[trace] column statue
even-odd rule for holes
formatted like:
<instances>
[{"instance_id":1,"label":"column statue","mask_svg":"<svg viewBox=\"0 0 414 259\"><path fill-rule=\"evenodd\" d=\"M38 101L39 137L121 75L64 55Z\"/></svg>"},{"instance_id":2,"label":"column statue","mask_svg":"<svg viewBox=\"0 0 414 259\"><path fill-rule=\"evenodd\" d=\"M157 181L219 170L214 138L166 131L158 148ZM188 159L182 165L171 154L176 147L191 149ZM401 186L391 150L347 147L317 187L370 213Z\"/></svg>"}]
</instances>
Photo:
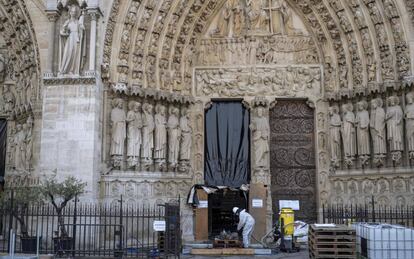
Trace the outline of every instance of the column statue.
<instances>
[{"instance_id":1,"label":"column statue","mask_svg":"<svg viewBox=\"0 0 414 259\"><path fill-rule=\"evenodd\" d=\"M26 170L30 170L31 168L31 164L33 149L33 117L30 116L27 120L23 127L25 130L25 148L26 146L25 155L25 168Z\"/></svg>"},{"instance_id":2,"label":"column statue","mask_svg":"<svg viewBox=\"0 0 414 259\"><path fill-rule=\"evenodd\" d=\"M167 153L167 135L166 126L167 122L166 115L166 108L164 105L160 104L156 106L155 111L156 111L155 116L155 141L154 154L154 158L159 168L162 172L165 168L166 159Z\"/></svg>"},{"instance_id":3,"label":"column statue","mask_svg":"<svg viewBox=\"0 0 414 259\"><path fill-rule=\"evenodd\" d=\"M399 98L396 96L392 96L388 98L388 108L386 114L387 134L387 138L392 156L392 160L398 163L401 159L403 148L403 119L404 115L402 109L399 104Z\"/></svg>"},{"instance_id":4,"label":"column statue","mask_svg":"<svg viewBox=\"0 0 414 259\"><path fill-rule=\"evenodd\" d=\"M353 105L350 103L343 105L343 121L342 132L344 147L345 162L349 166L353 164L353 161L356 154L356 143L355 120L355 116L353 112Z\"/></svg>"},{"instance_id":5,"label":"column statue","mask_svg":"<svg viewBox=\"0 0 414 259\"><path fill-rule=\"evenodd\" d=\"M406 129L408 148L409 156L410 160L414 160L414 92L409 92L406 96L405 119L406 117Z\"/></svg>"},{"instance_id":6,"label":"column statue","mask_svg":"<svg viewBox=\"0 0 414 259\"><path fill-rule=\"evenodd\" d=\"M25 136L25 132L22 124L17 124L16 131L14 138L15 150L14 156L15 162L15 169L18 170L25 170L26 154Z\"/></svg>"},{"instance_id":7,"label":"column statue","mask_svg":"<svg viewBox=\"0 0 414 259\"><path fill-rule=\"evenodd\" d=\"M85 50L84 37L85 26L84 25L84 16L83 11L79 17L79 6L73 5L69 7L69 12L70 18L65 21L60 31L59 68L59 75L79 75L84 55L86 54Z\"/></svg>"},{"instance_id":8,"label":"column statue","mask_svg":"<svg viewBox=\"0 0 414 259\"><path fill-rule=\"evenodd\" d=\"M113 108L111 114L111 125L112 129L111 147L110 154L112 158L113 166L116 168L120 169L123 158L124 152L124 148L126 137L126 113L123 108L123 104L124 104L123 100L118 98L113 100Z\"/></svg>"},{"instance_id":9,"label":"column statue","mask_svg":"<svg viewBox=\"0 0 414 259\"><path fill-rule=\"evenodd\" d=\"M268 120L264 113L264 108L260 107L257 110L257 117L253 117L250 126L250 128L253 134L254 155L255 161L255 166L259 168L264 168L268 167L268 154L270 150L269 147L269 140L270 128Z\"/></svg>"},{"instance_id":10,"label":"column statue","mask_svg":"<svg viewBox=\"0 0 414 259\"><path fill-rule=\"evenodd\" d=\"M150 103L146 103L144 104L143 105L143 118L142 116L143 124L142 132L143 142L142 151L141 155L143 162L148 170L148 166L152 164L153 159L154 137L154 132L155 126L153 114L153 107Z\"/></svg>"},{"instance_id":11,"label":"column statue","mask_svg":"<svg viewBox=\"0 0 414 259\"><path fill-rule=\"evenodd\" d=\"M182 108L181 112L180 125L181 133L180 154L180 162L182 163L184 162L188 164L191 158L192 134L192 128L190 125L190 120L187 108Z\"/></svg>"},{"instance_id":12,"label":"column statue","mask_svg":"<svg viewBox=\"0 0 414 259\"><path fill-rule=\"evenodd\" d=\"M178 161L179 151L180 137L179 116L179 109L175 107L171 107L170 109L168 123L167 122L168 134L169 145L168 154L168 161L171 167L171 168L175 169L177 165Z\"/></svg>"},{"instance_id":13,"label":"column statue","mask_svg":"<svg viewBox=\"0 0 414 259\"><path fill-rule=\"evenodd\" d=\"M384 165L386 154L387 153L386 146L386 140L385 117L385 111L383 108L383 102L381 98L377 98L372 100L371 101L371 107L370 126L370 130L373 146L374 160L374 164L378 166Z\"/></svg>"},{"instance_id":14,"label":"column statue","mask_svg":"<svg viewBox=\"0 0 414 259\"><path fill-rule=\"evenodd\" d=\"M331 163L334 168L338 168L340 166L341 156L341 129L342 123L341 118L339 114L339 107L336 105L332 105L334 106L329 107L329 112L330 120L329 124L330 140L331 162Z\"/></svg>"},{"instance_id":15,"label":"column statue","mask_svg":"<svg viewBox=\"0 0 414 259\"><path fill-rule=\"evenodd\" d=\"M128 124L127 133L128 138L127 145L127 157L128 167L131 169L135 169L139 166L140 153L142 142L142 118L140 110L141 105L139 102L131 101L128 106L129 109L126 120Z\"/></svg>"},{"instance_id":16,"label":"column statue","mask_svg":"<svg viewBox=\"0 0 414 259\"><path fill-rule=\"evenodd\" d=\"M366 101L361 101L357 103L358 109L356 116L357 134L357 143L358 155L362 165L364 166L369 163L370 153L370 148L369 129L370 119L368 111L367 112L368 105Z\"/></svg>"}]
</instances>

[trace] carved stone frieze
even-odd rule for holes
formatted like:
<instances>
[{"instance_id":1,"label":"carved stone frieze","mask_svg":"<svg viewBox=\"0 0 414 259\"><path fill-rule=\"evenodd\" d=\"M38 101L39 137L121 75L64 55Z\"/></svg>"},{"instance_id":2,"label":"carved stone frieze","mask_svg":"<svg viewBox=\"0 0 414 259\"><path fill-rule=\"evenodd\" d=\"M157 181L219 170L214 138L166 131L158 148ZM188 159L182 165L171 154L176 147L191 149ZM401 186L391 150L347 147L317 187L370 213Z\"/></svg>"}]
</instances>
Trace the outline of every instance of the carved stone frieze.
<instances>
[{"instance_id":1,"label":"carved stone frieze","mask_svg":"<svg viewBox=\"0 0 414 259\"><path fill-rule=\"evenodd\" d=\"M196 68L195 73L196 83L195 87L196 95L201 96L231 97L262 95L291 96L295 96L299 93L307 92L315 95L320 89L321 72L319 67L313 67L309 66L299 67L288 66L286 67L265 67L225 68L218 68L210 69Z\"/></svg>"}]
</instances>

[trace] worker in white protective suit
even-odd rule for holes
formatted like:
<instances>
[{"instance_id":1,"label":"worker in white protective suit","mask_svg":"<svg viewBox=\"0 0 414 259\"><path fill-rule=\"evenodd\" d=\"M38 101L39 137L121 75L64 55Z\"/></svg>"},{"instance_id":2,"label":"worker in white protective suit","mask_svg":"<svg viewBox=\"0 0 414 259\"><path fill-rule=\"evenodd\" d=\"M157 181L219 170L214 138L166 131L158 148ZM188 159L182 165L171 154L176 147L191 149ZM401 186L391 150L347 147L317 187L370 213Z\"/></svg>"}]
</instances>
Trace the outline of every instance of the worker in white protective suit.
<instances>
[{"instance_id":1,"label":"worker in white protective suit","mask_svg":"<svg viewBox=\"0 0 414 259\"><path fill-rule=\"evenodd\" d=\"M238 231L242 229L243 229L242 236L243 234L243 247L248 248L250 244L250 239L254 228L255 222L254 218L248 213L247 213L245 209L239 209L238 207L234 207L233 209L233 213L237 215L239 215L239 222L237 228Z\"/></svg>"}]
</instances>

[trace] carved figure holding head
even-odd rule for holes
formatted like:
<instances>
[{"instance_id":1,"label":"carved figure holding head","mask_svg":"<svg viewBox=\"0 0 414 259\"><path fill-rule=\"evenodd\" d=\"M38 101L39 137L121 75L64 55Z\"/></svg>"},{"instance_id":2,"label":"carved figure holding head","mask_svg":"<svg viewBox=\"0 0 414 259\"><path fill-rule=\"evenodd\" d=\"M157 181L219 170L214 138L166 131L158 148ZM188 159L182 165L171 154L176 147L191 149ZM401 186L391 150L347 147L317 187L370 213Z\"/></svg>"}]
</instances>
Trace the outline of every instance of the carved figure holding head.
<instances>
[{"instance_id":1,"label":"carved figure holding head","mask_svg":"<svg viewBox=\"0 0 414 259\"><path fill-rule=\"evenodd\" d=\"M72 5L68 7L69 11L70 18L65 21L60 31L59 68L59 75L70 75L79 76L84 55L86 55L85 49L84 38L84 33L85 29L84 22L84 15L82 12L79 16L79 6L75 5Z\"/></svg>"},{"instance_id":2,"label":"carved figure holding head","mask_svg":"<svg viewBox=\"0 0 414 259\"><path fill-rule=\"evenodd\" d=\"M329 123L330 141L331 160L331 164L334 168L338 168L340 166L341 154L341 129L342 123L341 118L339 114L339 107L336 105L332 105L334 106L329 107L329 115L330 119Z\"/></svg>"},{"instance_id":3,"label":"carved figure holding head","mask_svg":"<svg viewBox=\"0 0 414 259\"><path fill-rule=\"evenodd\" d=\"M408 146L409 156L411 160L414 160L414 92L411 92L406 95L406 105L405 110L406 128L407 140Z\"/></svg>"},{"instance_id":4,"label":"carved figure holding head","mask_svg":"<svg viewBox=\"0 0 414 259\"><path fill-rule=\"evenodd\" d=\"M370 155L370 148L369 129L370 119L369 114L367 110L368 106L367 102L365 100L358 102L357 107L358 105L358 110L356 115L357 135L358 155L361 161L362 166L363 165L367 165L369 161Z\"/></svg>"}]
</instances>

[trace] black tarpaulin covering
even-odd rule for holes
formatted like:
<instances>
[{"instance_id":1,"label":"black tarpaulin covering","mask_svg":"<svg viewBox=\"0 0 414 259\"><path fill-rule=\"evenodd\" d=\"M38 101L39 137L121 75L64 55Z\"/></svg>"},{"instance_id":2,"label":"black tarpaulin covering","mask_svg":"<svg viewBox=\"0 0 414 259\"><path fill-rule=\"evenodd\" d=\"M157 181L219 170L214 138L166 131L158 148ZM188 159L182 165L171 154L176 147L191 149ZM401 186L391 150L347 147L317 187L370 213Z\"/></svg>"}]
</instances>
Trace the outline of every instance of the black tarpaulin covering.
<instances>
[{"instance_id":1,"label":"black tarpaulin covering","mask_svg":"<svg viewBox=\"0 0 414 259\"><path fill-rule=\"evenodd\" d=\"M205 122L205 180L206 184L216 186L227 186L237 188L244 184L248 184L250 179L250 169L249 124L249 112L243 106L241 102L229 101L231 102L214 102L211 108L206 111Z\"/></svg>"},{"instance_id":2,"label":"black tarpaulin covering","mask_svg":"<svg viewBox=\"0 0 414 259\"><path fill-rule=\"evenodd\" d=\"M6 151L6 147L7 131L6 132L7 126L6 120L0 120L0 184L4 178L5 172Z\"/></svg>"}]
</instances>

